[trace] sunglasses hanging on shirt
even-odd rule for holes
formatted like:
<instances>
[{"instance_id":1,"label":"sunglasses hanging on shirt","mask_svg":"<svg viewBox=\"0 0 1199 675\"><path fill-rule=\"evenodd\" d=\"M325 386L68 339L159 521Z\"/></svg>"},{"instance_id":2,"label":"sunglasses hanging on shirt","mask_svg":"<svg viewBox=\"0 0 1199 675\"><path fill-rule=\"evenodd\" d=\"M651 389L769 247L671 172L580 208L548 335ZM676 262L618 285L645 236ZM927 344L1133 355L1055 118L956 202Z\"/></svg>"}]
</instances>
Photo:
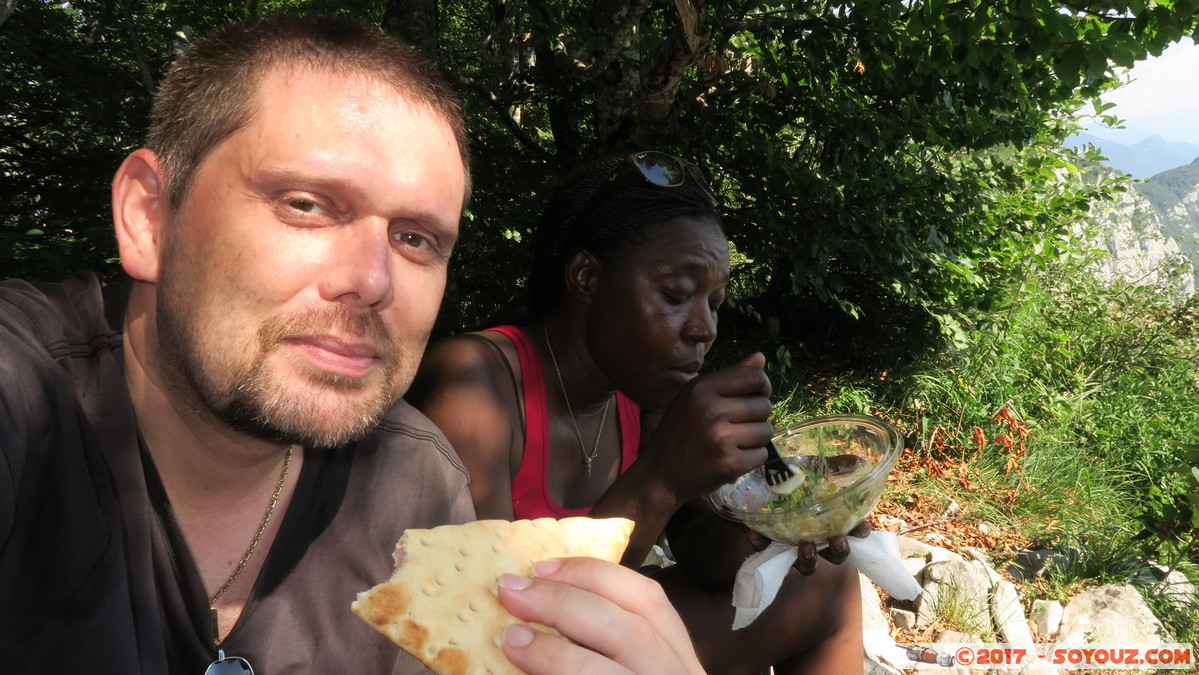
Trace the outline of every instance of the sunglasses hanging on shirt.
<instances>
[{"instance_id":1,"label":"sunglasses hanging on shirt","mask_svg":"<svg viewBox=\"0 0 1199 675\"><path fill-rule=\"evenodd\" d=\"M242 657L234 656L225 656L224 650L218 647L218 652L217 659L210 664L205 671L205 675L254 675L254 670L248 661Z\"/></svg>"}]
</instances>

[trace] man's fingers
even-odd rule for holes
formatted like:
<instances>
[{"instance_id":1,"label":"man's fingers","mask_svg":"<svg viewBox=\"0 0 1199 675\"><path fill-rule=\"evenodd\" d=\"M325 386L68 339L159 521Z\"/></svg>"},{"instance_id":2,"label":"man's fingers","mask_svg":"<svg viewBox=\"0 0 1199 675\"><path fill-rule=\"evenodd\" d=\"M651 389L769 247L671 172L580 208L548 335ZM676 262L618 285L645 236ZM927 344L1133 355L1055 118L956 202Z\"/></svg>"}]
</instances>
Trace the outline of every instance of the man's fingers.
<instances>
[{"instance_id":1,"label":"man's fingers","mask_svg":"<svg viewBox=\"0 0 1199 675\"><path fill-rule=\"evenodd\" d=\"M504 631L502 647L506 656L516 667L531 675L558 675L562 673L580 674L585 673L628 673L614 668L613 663L602 655L565 640L559 636L533 629L522 624L513 624Z\"/></svg>"},{"instance_id":2,"label":"man's fingers","mask_svg":"<svg viewBox=\"0 0 1199 675\"><path fill-rule=\"evenodd\" d=\"M530 584L510 576L500 581L500 601L517 617L551 626L573 640L636 673L702 673L685 627L657 583L632 570L592 558L566 558L540 563L535 569L537 575ZM543 658L573 659L565 641L560 645L536 635L527 646L513 649L520 651L535 647ZM574 668L538 672L578 672Z\"/></svg>"}]
</instances>

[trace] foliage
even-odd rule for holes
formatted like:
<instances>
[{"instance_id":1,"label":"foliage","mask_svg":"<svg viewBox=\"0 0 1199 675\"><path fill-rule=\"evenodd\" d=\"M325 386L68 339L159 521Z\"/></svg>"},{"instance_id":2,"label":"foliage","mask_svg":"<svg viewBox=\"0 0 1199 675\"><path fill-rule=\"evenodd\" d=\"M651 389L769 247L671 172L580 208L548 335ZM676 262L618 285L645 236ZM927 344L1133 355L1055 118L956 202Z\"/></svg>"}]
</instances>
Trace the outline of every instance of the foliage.
<instances>
[{"instance_id":1,"label":"foliage","mask_svg":"<svg viewBox=\"0 0 1199 675\"><path fill-rule=\"evenodd\" d=\"M896 422L910 444L901 499L957 501L973 516L1016 527L1028 541L1075 544L1092 551L1125 550L1143 527L1142 555L1195 559L1196 462L1186 454L1199 426L1199 299L1175 306L1152 288L1101 285L1085 273L1088 254L1066 240L1071 224L1115 184L1080 180L1076 167L1095 157L1060 149L1073 115L1115 81L1113 66L1126 66L1199 29L1199 2L857 0L848 3L678 2L347 0L135 4L78 0L70 2L18 2L0 32L0 274L44 278L86 268L115 273L106 184L122 156L141 142L151 92L172 52L188 38L233 19L279 10L342 12L376 21L426 49L462 93L470 120L475 184L438 331L454 331L477 324L515 293L525 273L534 216L561 175L590 156L637 147L669 149L704 165L723 204L735 265L714 363L760 349L773 358L780 423L824 412L871 412Z\"/></svg>"},{"instance_id":2,"label":"foliage","mask_svg":"<svg viewBox=\"0 0 1199 675\"><path fill-rule=\"evenodd\" d=\"M46 3L21 3L0 32L0 121L0 203L0 269L32 277L51 277L83 268L110 269L114 250L107 216L108 180L126 152L139 144L138 122L145 116L145 99L118 16L102 3L79 3L66 9Z\"/></svg>"},{"instance_id":3,"label":"foliage","mask_svg":"<svg viewBox=\"0 0 1199 675\"><path fill-rule=\"evenodd\" d=\"M915 368L919 373L897 380L843 378L796 387L775 417L781 421L820 413L868 411L893 421L903 432L910 450L886 499L897 502L960 503L963 518L1013 529L1022 545L1079 547L1080 563L1049 582L1060 589L1081 575L1102 579L1127 576L1128 559L1138 557L1173 568L1194 570L1199 560L1199 455L1196 446L1199 412L1194 405L1199 388L1199 297L1180 304L1160 289L1123 284L1105 285L1086 272L1097 256L1072 242L1065 249L1073 255L1011 287L1006 304L975 316L967 331L969 341L962 352L941 354ZM1007 548L998 536L992 548Z\"/></svg>"},{"instance_id":4,"label":"foliage","mask_svg":"<svg viewBox=\"0 0 1199 675\"><path fill-rule=\"evenodd\" d=\"M0 30L6 55L0 155L6 186L0 206L5 268L29 277L110 262L103 187L120 154L139 143L149 93L178 36L205 31L233 18L278 10L341 11L380 22L425 48L463 93L471 119L476 189L439 330L458 330L478 322L511 296L523 277L532 218L561 174L591 155L648 146L674 150L705 165L725 205L727 231L745 261L736 269L735 309L722 316L734 337L720 348L740 351L765 344L781 360L804 361L830 354L856 354L861 363L899 364L936 346L942 333L961 343L962 314L994 303L997 290L1023 273L1027 249L1052 258L1056 240L1098 189L1068 179L1075 159L1059 147L1070 114L1113 82L1112 64L1126 66L1196 29L1195 0L1167 3L1098 3L860 0L847 4L711 2L378 1L113 4L85 2L20 4Z\"/></svg>"}]
</instances>

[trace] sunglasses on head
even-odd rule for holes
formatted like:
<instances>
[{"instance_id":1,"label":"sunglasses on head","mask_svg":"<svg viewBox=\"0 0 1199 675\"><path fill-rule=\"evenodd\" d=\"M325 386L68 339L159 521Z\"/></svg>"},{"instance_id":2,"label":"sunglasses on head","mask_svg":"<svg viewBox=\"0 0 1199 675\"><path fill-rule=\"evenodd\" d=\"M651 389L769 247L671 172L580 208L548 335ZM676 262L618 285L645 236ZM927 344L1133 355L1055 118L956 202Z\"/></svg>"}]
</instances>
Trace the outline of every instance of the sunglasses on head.
<instances>
[{"instance_id":1,"label":"sunglasses on head","mask_svg":"<svg viewBox=\"0 0 1199 675\"><path fill-rule=\"evenodd\" d=\"M628 155L627 159L649 183L662 187L679 187L689 180L703 191L714 206L716 202L715 197L697 166L680 158L658 151L643 151Z\"/></svg>"}]
</instances>

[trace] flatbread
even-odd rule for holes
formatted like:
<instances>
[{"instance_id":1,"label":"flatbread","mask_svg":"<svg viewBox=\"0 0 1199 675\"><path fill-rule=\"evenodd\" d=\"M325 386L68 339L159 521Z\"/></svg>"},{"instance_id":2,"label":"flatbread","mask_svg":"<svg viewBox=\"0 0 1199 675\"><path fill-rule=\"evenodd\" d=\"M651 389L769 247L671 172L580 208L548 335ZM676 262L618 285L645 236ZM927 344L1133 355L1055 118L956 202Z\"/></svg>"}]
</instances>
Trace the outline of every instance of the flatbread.
<instances>
[{"instance_id":1,"label":"flatbread","mask_svg":"<svg viewBox=\"0 0 1199 675\"><path fill-rule=\"evenodd\" d=\"M505 573L529 577L533 562L565 556L590 556L618 563L628 543L634 522L621 518L598 519L575 517L558 520L551 518L518 521L488 520L432 528L406 530L396 547L396 569L390 580L359 594L350 610L440 675L519 675L522 671L513 666L503 653L500 640L506 625L524 622L509 614L498 601L498 578ZM535 628L557 632L544 626L532 624Z\"/></svg>"}]
</instances>

